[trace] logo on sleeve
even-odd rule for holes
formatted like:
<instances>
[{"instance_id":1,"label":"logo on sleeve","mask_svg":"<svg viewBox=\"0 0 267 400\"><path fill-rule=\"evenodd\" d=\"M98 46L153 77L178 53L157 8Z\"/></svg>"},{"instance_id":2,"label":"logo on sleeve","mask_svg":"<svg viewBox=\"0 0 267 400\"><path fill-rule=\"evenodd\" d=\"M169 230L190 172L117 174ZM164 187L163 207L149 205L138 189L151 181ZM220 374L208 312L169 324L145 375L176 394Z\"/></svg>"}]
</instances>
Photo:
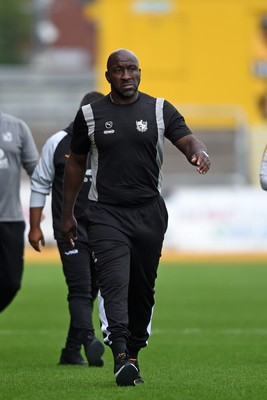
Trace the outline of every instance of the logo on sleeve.
<instances>
[{"instance_id":1,"label":"logo on sleeve","mask_svg":"<svg viewBox=\"0 0 267 400\"><path fill-rule=\"evenodd\" d=\"M8 168L8 160L6 156L5 157L5 153L4 150L0 148L0 169L4 169Z\"/></svg>"},{"instance_id":2,"label":"logo on sleeve","mask_svg":"<svg viewBox=\"0 0 267 400\"><path fill-rule=\"evenodd\" d=\"M3 136L3 141L7 142L11 142L13 137L12 133L10 132L5 132L1 135Z\"/></svg>"},{"instance_id":3,"label":"logo on sleeve","mask_svg":"<svg viewBox=\"0 0 267 400\"><path fill-rule=\"evenodd\" d=\"M112 134L116 131L113 128L112 130L113 124L113 122L112 121L108 121L106 122L105 123L105 128L107 129L102 132L107 135Z\"/></svg>"},{"instance_id":4,"label":"logo on sleeve","mask_svg":"<svg viewBox=\"0 0 267 400\"><path fill-rule=\"evenodd\" d=\"M92 171L91 169L87 169L85 175L84 179L84 183L91 182L92 182Z\"/></svg>"},{"instance_id":5,"label":"logo on sleeve","mask_svg":"<svg viewBox=\"0 0 267 400\"><path fill-rule=\"evenodd\" d=\"M148 128L147 123L147 121L139 120L141 121L136 121L136 127L139 132L146 132Z\"/></svg>"}]
</instances>

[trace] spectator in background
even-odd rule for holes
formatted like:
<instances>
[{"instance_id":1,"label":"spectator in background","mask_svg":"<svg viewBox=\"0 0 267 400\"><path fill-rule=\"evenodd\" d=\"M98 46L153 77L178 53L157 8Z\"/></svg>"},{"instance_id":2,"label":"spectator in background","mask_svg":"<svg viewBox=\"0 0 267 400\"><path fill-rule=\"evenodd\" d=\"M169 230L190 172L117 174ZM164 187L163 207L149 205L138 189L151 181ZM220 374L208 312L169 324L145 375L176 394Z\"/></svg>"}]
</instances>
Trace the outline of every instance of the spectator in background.
<instances>
[{"instance_id":1,"label":"spectator in background","mask_svg":"<svg viewBox=\"0 0 267 400\"><path fill-rule=\"evenodd\" d=\"M260 169L260 184L263 190L267 190L267 146L266 144L263 154ZM266 92L260 97L259 102L259 107L261 115L263 119L267 119L267 92Z\"/></svg>"},{"instance_id":2,"label":"spectator in background","mask_svg":"<svg viewBox=\"0 0 267 400\"><path fill-rule=\"evenodd\" d=\"M78 223L78 236L75 251L64 242L59 230L62 196L62 184L65 165L69 155L73 128L73 121L67 128L56 133L48 139L43 148L41 157L31 179L30 216L30 228L28 236L31 245L36 251L41 252L40 245L45 245L45 241L41 226L42 213L47 197L52 189L52 214L54 235L63 265L63 270L68 288L68 299L70 315L70 324L65 346L61 353L59 364L83 365L87 364L81 354L81 348L83 344L86 357L90 366L102 367L103 363L102 356L104 352L103 342L95 337L93 323L93 303L97 295L97 288L91 255L88 245L87 233L83 215L88 203L88 194L91 183L90 155L87 160L87 169L83 181L83 185L76 202L74 213ZM102 93L90 92L85 95L81 102L80 107L102 97Z\"/></svg>"},{"instance_id":3,"label":"spectator in background","mask_svg":"<svg viewBox=\"0 0 267 400\"><path fill-rule=\"evenodd\" d=\"M39 156L31 131L24 121L11 115L0 112L0 218L0 312L2 312L11 302L21 287L24 265L24 240L25 224L20 195L21 171L23 167L28 175L31 175L37 163Z\"/></svg>"},{"instance_id":4,"label":"spectator in background","mask_svg":"<svg viewBox=\"0 0 267 400\"><path fill-rule=\"evenodd\" d=\"M260 78L266 79L267 75L267 16L264 15L259 22L259 26L256 32L255 31L255 36L253 42L253 70L254 75Z\"/></svg>"},{"instance_id":5,"label":"spectator in background","mask_svg":"<svg viewBox=\"0 0 267 400\"><path fill-rule=\"evenodd\" d=\"M105 343L110 346L114 359L114 372L117 386L129 386L143 383L139 368L138 357L139 351L146 346L149 337L154 303L155 282L168 218L165 203L160 194L161 188L161 167L163 159L163 145L165 136L181 151L200 174L206 174L210 167L210 160L205 145L192 134L180 113L167 101L161 98L155 98L138 91L141 73L137 56L127 49L119 49L110 55L107 62L106 78L111 88L110 94L79 110L75 118L70 156L65 169L61 226L62 235L67 244L75 249L76 225L72 210L83 179L88 151L92 151L92 183L89 194L89 206L86 212L88 220L88 237L96 268L100 290L100 314Z\"/></svg>"},{"instance_id":6,"label":"spectator in background","mask_svg":"<svg viewBox=\"0 0 267 400\"><path fill-rule=\"evenodd\" d=\"M263 190L267 190L267 146L266 144L263 155L260 170L260 183Z\"/></svg>"},{"instance_id":7,"label":"spectator in background","mask_svg":"<svg viewBox=\"0 0 267 400\"><path fill-rule=\"evenodd\" d=\"M261 117L265 120L267 119L267 90L262 94L259 99L258 104Z\"/></svg>"}]
</instances>

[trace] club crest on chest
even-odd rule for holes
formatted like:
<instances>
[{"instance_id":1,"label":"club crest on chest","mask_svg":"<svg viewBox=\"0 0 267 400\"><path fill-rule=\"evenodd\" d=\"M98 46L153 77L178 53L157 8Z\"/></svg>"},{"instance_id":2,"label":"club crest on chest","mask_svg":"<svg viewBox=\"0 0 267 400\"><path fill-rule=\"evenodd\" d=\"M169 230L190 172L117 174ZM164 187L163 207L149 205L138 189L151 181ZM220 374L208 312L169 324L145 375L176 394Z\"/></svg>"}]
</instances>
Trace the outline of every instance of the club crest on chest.
<instances>
[{"instance_id":1,"label":"club crest on chest","mask_svg":"<svg viewBox=\"0 0 267 400\"><path fill-rule=\"evenodd\" d=\"M136 129L140 132L146 132L148 128L147 123L147 121L139 120L141 121L136 121Z\"/></svg>"}]
</instances>

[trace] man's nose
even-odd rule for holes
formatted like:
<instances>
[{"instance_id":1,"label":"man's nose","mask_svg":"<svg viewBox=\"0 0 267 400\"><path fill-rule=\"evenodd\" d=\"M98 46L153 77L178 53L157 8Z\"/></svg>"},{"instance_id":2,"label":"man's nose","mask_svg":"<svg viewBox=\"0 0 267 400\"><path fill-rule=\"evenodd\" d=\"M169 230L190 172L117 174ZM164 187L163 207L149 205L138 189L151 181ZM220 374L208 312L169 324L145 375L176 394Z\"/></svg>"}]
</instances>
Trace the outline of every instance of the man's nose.
<instances>
[{"instance_id":1,"label":"man's nose","mask_svg":"<svg viewBox=\"0 0 267 400\"><path fill-rule=\"evenodd\" d=\"M128 69L125 68L123 71L122 78L125 79L129 79L130 77L130 75Z\"/></svg>"}]
</instances>

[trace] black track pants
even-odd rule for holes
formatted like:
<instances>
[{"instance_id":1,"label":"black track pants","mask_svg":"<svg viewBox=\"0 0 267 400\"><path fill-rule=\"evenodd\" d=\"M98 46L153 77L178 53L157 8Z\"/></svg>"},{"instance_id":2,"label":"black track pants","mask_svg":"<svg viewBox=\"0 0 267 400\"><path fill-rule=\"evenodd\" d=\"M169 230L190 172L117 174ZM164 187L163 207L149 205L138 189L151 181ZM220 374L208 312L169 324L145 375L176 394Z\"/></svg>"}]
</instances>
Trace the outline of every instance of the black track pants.
<instances>
[{"instance_id":1,"label":"black track pants","mask_svg":"<svg viewBox=\"0 0 267 400\"><path fill-rule=\"evenodd\" d=\"M0 222L0 312L2 312L11 302L21 287L24 265L24 241L25 221L19 221L17 222Z\"/></svg>"},{"instance_id":2,"label":"black track pants","mask_svg":"<svg viewBox=\"0 0 267 400\"><path fill-rule=\"evenodd\" d=\"M123 342L132 349L138 350L146 346L149 335L154 303L155 281L165 232L167 228L168 217L164 201L160 196L155 202L144 206L133 208L121 208L91 202L88 212L89 226L89 243L92 250L100 288L99 309L105 343L111 346L115 342Z\"/></svg>"},{"instance_id":3,"label":"black track pants","mask_svg":"<svg viewBox=\"0 0 267 400\"><path fill-rule=\"evenodd\" d=\"M97 289L91 256L88 245L77 241L74 248L70 248L68 245L61 241L57 241L59 251L63 267L63 270L68 288L68 300L70 316L71 317L68 335L66 343L66 347L74 347L86 343L88 336L94 336L94 331L92 314L93 312L93 303L97 295Z\"/></svg>"}]
</instances>

